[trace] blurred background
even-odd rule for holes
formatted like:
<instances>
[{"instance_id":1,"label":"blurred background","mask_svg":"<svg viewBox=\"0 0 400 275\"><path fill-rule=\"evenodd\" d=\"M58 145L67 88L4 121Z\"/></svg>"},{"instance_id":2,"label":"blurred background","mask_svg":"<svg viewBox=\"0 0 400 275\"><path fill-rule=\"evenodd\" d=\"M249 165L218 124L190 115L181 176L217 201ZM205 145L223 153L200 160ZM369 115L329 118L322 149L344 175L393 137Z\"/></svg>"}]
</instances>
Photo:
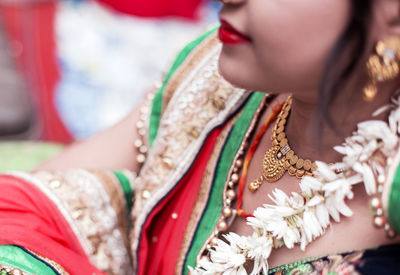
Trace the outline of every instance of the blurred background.
<instances>
[{"instance_id":1,"label":"blurred background","mask_svg":"<svg viewBox=\"0 0 400 275\"><path fill-rule=\"evenodd\" d=\"M132 110L163 76L178 52L187 43L216 23L219 4L211 1L201 0L0 0L0 141L0 171L22 166L28 168L58 151L65 145L73 141L89 137L117 122ZM14 142L29 140L33 142ZM23 155L23 159L17 157Z\"/></svg>"}]
</instances>

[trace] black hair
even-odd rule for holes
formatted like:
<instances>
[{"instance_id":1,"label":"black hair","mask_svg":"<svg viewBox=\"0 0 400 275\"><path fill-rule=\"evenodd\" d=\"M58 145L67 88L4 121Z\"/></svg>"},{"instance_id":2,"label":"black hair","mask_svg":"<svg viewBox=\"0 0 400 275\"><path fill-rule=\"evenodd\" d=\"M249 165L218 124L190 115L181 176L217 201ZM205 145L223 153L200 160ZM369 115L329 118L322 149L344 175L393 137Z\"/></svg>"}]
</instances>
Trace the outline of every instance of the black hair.
<instances>
[{"instance_id":1,"label":"black hair","mask_svg":"<svg viewBox=\"0 0 400 275\"><path fill-rule=\"evenodd\" d=\"M324 122L339 133L331 118L329 105L333 102L340 90L347 82L359 63L362 61L366 48L372 15L373 0L349 0L351 3L351 8L349 22L334 46L329 55L321 80L319 90L319 99L318 106L316 111L318 126L322 126ZM341 62L344 58L348 58L346 50L350 50L350 59L345 62ZM322 127L318 127L320 131Z\"/></svg>"}]
</instances>

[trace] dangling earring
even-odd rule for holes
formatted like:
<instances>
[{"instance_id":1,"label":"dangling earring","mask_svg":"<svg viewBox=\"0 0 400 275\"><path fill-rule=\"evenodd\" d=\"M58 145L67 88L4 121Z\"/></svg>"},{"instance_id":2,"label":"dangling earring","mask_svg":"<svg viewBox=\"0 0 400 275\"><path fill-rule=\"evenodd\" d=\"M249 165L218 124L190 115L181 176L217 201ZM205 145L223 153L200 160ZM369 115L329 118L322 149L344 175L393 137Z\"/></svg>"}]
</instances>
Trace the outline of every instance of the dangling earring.
<instances>
[{"instance_id":1,"label":"dangling earring","mask_svg":"<svg viewBox=\"0 0 400 275\"><path fill-rule=\"evenodd\" d=\"M399 67L400 53L400 37L396 36L393 36L384 41L379 41L376 47L376 54L372 55L368 60L366 65L368 74L370 79L367 85L364 89L364 99L367 101L372 101L377 93L377 83L393 79L397 77L400 71Z\"/></svg>"}]
</instances>

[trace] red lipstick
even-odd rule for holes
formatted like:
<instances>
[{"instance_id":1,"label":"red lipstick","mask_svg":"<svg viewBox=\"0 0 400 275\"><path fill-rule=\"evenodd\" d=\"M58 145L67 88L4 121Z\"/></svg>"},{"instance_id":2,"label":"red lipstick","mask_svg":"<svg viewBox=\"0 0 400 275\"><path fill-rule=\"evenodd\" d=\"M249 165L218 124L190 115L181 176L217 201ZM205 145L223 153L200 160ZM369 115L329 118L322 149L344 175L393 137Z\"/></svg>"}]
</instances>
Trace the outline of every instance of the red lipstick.
<instances>
[{"instance_id":1,"label":"red lipstick","mask_svg":"<svg viewBox=\"0 0 400 275\"><path fill-rule=\"evenodd\" d=\"M223 19L221 19L221 25L218 33L220 41L225 44L230 45L235 45L247 43L251 42L251 39L247 36L234 28L230 23Z\"/></svg>"}]
</instances>

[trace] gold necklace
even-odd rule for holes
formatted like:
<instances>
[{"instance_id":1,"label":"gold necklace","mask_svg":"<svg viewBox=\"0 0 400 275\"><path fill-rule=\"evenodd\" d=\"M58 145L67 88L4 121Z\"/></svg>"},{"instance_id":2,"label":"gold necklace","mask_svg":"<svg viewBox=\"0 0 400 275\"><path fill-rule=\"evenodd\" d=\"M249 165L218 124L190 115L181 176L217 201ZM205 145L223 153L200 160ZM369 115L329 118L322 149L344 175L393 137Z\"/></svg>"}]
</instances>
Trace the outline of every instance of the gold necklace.
<instances>
[{"instance_id":1,"label":"gold necklace","mask_svg":"<svg viewBox=\"0 0 400 275\"><path fill-rule=\"evenodd\" d=\"M273 147L267 150L263 158L262 165L262 176L250 183L248 187L250 191L254 192L257 191L264 181L271 183L276 182L287 172L291 175L301 179L304 175L312 176L312 172L316 169L316 164L307 159L307 160L298 157L290 147L285 132L285 128L292 104L292 96L289 96L284 104L280 113L279 114L274 127L271 139Z\"/></svg>"}]
</instances>

